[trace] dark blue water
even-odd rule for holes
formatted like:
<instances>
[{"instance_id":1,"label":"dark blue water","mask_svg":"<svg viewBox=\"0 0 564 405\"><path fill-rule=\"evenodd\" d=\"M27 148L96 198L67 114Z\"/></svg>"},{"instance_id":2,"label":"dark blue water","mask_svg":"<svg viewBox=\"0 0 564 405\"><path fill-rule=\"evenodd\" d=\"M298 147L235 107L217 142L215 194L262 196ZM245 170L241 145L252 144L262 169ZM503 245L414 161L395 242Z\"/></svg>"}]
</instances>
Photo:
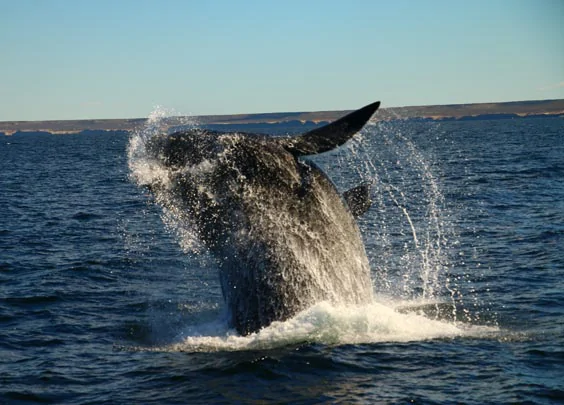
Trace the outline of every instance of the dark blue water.
<instances>
[{"instance_id":1,"label":"dark blue water","mask_svg":"<svg viewBox=\"0 0 564 405\"><path fill-rule=\"evenodd\" d=\"M564 401L564 119L553 118L431 124L403 122L377 124L364 131L361 139L334 153L314 158L344 191L369 177L374 183L373 206L360 222L371 265L377 302L362 308L334 308L321 304L295 319L244 338L229 330L222 319L223 304L213 260L193 247L189 235L180 233L151 201L150 195L131 182L127 151L129 138L121 135L16 136L0 138L0 403L142 404L255 403L530 403L549 404Z\"/></svg>"}]
</instances>

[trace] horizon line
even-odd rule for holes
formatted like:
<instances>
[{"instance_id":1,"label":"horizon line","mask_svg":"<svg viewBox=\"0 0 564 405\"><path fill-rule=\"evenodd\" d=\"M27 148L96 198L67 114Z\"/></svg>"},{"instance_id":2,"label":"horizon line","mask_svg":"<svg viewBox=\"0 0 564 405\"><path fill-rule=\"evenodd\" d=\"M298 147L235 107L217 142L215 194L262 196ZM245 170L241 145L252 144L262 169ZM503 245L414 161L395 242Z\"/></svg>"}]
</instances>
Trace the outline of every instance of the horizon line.
<instances>
[{"instance_id":1,"label":"horizon line","mask_svg":"<svg viewBox=\"0 0 564 405\"><path fill-rule=\"evenodd\" d=\"M564 101L564 98L558 98L554 99L532 99L522 100L500 101L477 102L461 103L435 104L406 105L402 106L389 106L379 108L379 111L391 109L418 108L462 106L496 104L505 104L529 102L549 102ZM259 112L236 113L228 114L200 114L196 115L192 114L166 116L167 118L186 117L192 117L196 118L201 117L239 116L248 115L288 114L305 113L336 113L352 111L356 109L352 108L353 109L325 110L295 111L281 111ZM144 117L101 118L87 118L65 119L28 120L0 120L0 123L15 123L44 122L80 121L112 121L143 120L148 119L148 115Z\"/></svg>"}]
</instances>

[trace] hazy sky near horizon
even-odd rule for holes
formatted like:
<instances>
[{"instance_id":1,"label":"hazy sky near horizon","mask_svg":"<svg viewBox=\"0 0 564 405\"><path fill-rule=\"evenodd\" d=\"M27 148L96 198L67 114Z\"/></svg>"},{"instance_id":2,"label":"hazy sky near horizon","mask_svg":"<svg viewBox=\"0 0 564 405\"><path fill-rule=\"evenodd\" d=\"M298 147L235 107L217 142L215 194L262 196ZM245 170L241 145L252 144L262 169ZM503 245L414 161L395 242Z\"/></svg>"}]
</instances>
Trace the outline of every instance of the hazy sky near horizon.
<instances>
[{"instance_id":1,"label":"hazy sky near horizon","mask_svg":"<svg viewBox=\"0 0 564 405\"><path fill-rule=\"evenodd\" d=\"M0 121L147 117L158 105L182 115L192 115L353 109L381 99L383 107L564 98L564 0L489 0L307 1L186 1L100 0L94 1L34 0L0 0Z\"/></svg>"}]
</instances>

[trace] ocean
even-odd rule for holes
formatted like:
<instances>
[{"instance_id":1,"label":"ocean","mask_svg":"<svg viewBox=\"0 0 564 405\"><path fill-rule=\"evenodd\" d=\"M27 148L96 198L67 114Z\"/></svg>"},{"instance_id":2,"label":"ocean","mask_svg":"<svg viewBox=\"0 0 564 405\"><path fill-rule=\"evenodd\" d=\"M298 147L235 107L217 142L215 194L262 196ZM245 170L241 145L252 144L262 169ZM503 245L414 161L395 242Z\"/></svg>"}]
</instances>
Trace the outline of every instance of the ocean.
<instances>
[{"instance_id":1,"label":"ocean","mask_svg":"<svg viewBox=\"0 0 564 405\"><path fill-rule=\"evenodd\" d=\"M0 404L405 404L563 404L564 398L564 119L548 118L455 122L392 121L372 123L341 149L310 158L344 191L366 181L372 182L372 208L358 220L371 266L375 302L349 308L320 303L285 322L279 322L244 338L228 327L215 263L190 232L161 210L147 190L136 186L133 175L141 157L132 152L138 139L158 129L161 117L156 113L145 127L133 134L43 135L24 134L0 138Z\"/></svg>"}]
</instances>

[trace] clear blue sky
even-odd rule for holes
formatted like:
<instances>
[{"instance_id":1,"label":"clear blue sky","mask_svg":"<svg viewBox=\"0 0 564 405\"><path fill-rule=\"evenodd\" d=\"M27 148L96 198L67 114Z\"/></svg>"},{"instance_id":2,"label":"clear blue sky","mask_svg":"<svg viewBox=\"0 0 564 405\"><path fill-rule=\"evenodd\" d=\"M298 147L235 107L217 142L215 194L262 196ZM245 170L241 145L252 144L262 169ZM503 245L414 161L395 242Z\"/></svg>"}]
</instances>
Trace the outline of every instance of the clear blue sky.
<instances>
[{"instance_id":1,"label":"clear blue sky","mask_svg":"<svg viewBox=\"0 0 564 405\"><path fill-rule=\"evenodd\" d=\"M564 0L447 0L287 1L95 0L0 0L0 120L30 120L145 117L158 105L182 114L223 114L253 112L335 110L355 108L380 99L384 107L418 105L564 98Z\"/></svg>"}]
</instances>

